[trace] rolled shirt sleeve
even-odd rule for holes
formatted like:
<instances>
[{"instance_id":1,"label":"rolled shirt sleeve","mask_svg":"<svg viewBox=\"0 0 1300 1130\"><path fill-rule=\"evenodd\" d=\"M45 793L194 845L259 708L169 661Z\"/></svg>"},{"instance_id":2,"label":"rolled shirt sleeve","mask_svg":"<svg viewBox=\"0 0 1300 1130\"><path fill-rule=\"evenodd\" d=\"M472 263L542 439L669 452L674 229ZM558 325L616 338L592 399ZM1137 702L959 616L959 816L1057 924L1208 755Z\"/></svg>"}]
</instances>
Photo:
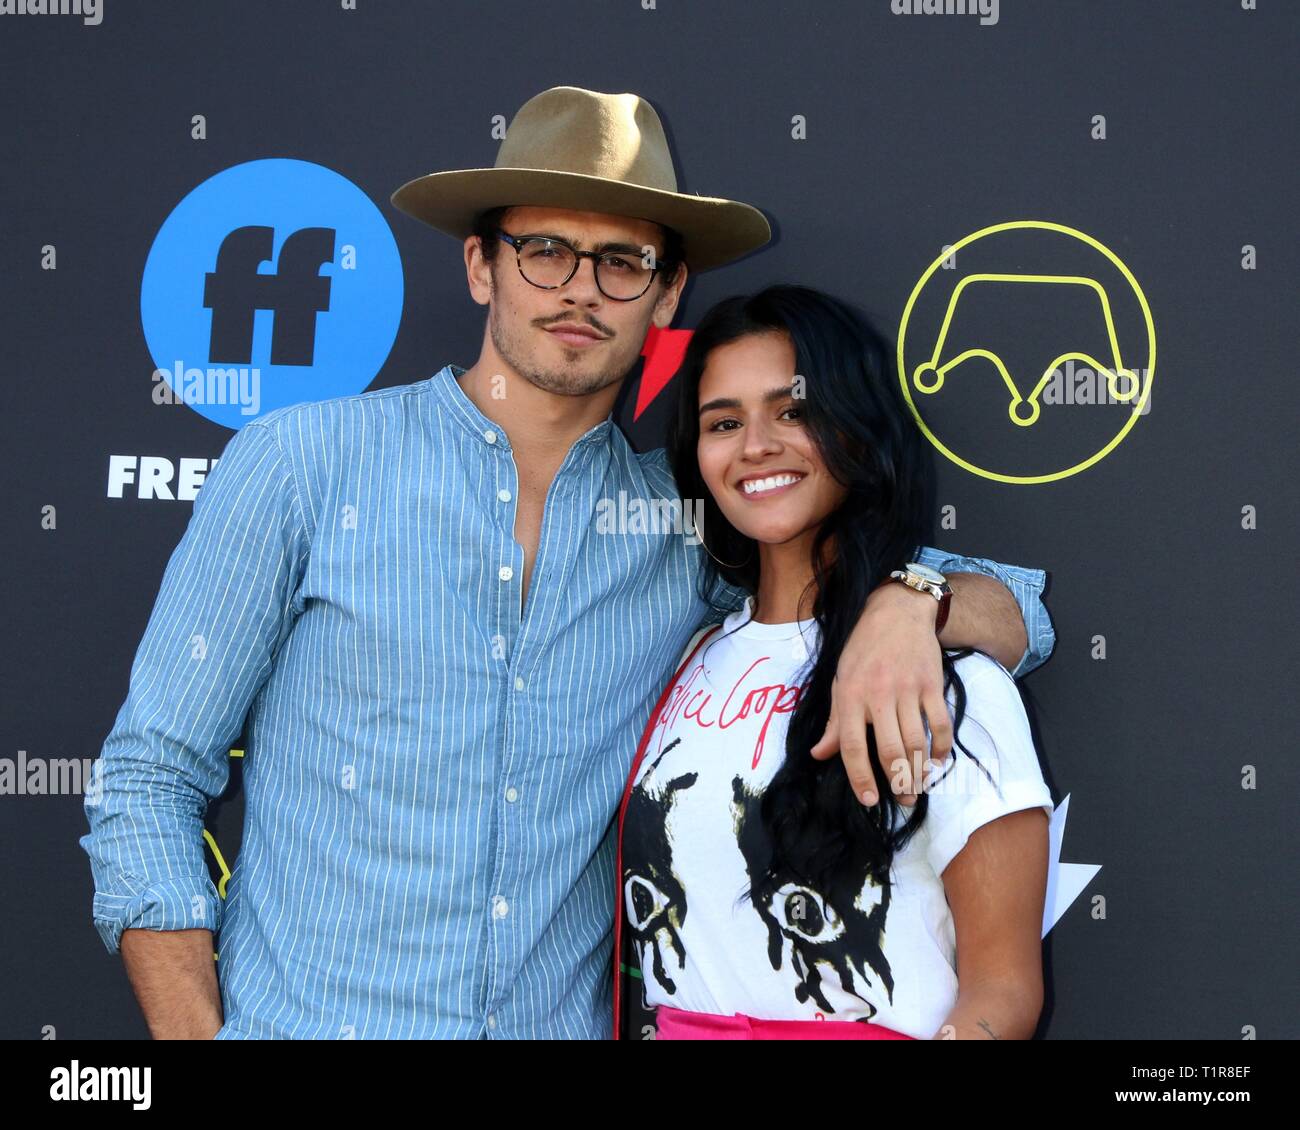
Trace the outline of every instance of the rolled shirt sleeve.
<instances>
[{"instance_id":1,"label":"rolled shirt sleeve","mask_svg":"<svg viewBox=\"0 0 1300 1130\"><path fill-rule=\"evenodd\" d=\"M719 623L731 614L744 606L749 594L744 590L725 581L719 573L715 572L713 578L708 598L710 609L706 617L705 623Z\"/></svg>"},{"instance_id":2,"label":"rolled shirt sleeve","mask_svg":"<svg viewBox=\"0 0 1300 1130\"><path fill-rule=\"evenodd\" d=\"M84 806L90 830L79 842L89 856L94 880L93 921L109 952L118 953L123 929L172 930L221 927L221 900L209 876L204 851L203 823L209 801L223 792L229 777L229 751L297 613L296 595L309 544L297 487L267 416L236 432L198 493L189 525L166 566L157 598L131 668L128 693L92 771Z\"/></svg>"},{"instance_id":3,"label":"rolled shirt sleeve","mask_svg":"<svg viewBox=\"0 0 1300 1130\"><path fill-rule=\"evenodd\" d=\"M1042 598L1046 579L1046 570L1004 564L987 559L948 553L927 546L921 548L915 560L946 575L958 572L976 572L994 578L1010 590L1019 605L1026 629L1027 648L1011 675L1017 679L1045 662L1055 647L1055 631Z\"/></svg>"}]
</instances>

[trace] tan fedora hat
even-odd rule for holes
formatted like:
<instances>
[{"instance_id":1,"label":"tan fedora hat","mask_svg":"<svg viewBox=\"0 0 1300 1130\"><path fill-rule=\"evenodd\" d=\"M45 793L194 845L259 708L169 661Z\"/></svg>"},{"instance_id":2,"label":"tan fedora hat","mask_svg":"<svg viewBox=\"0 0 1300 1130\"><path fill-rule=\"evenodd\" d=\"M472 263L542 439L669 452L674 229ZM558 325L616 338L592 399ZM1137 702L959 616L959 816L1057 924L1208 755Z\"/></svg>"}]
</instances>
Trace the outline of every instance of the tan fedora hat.
<instances>
[{"instance_id":1,"label":"tan fedora hat","mask_svg":"<svg viewBox=\"0 0 1300 1130\"><path fill-rule=\"evenodd\" d=\"M547 206L605 213L662 223L682 234L689 269L698 271L720 266L766 244L772 235L765 215L750 205L726 199L679 193L671 156L660 118L650 103L633 93L608 94L562 85L539 93L520 107L500 145L494 168L434 172L409 181L392 194L392 203L403 212L461 240L469 236L477 213L498 206Z\"/></svg>"}]
</instances>

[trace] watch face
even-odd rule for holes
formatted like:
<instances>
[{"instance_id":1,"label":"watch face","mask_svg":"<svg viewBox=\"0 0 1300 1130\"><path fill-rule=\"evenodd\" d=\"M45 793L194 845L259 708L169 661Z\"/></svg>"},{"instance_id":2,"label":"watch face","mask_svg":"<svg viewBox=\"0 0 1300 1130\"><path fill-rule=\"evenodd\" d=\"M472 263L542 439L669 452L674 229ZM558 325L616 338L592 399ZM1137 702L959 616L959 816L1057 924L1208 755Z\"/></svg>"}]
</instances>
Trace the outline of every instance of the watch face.
<instances>
[{"instance_id":1,"label":"watch face","mask_svg":"<svg viewBox=\"0 0 1300 1130\"><path fill-rule=\"evenodd\" d=\"M944 575L931 568L915 562L907 564L906 568L926 580L935 584L941 584L945 583L946 579Z\"/></svg>"}]
</instances>

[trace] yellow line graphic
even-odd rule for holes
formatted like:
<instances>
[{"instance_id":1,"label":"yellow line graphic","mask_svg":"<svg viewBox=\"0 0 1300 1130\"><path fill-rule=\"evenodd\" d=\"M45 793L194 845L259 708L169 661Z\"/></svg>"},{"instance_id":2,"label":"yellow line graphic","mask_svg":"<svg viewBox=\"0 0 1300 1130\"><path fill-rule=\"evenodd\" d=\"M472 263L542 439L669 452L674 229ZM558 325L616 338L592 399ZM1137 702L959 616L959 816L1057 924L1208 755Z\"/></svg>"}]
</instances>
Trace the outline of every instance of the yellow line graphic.
<instances>
[{"instance_id":1,"label":"yellow line graphic","mask_svg":"<svg viewBox=\"0 0 1300 1130\"><path fill-rule=\"evenodd\" d=\"M1010 395L1008 413L1012 422L1023 427L1031 426L1039 417L1041 409L1039 398L1054 372L1067 360L1081 360L1106 377L1111 398L1126 403L1138 394L1140 383L1138 374L1124 367L1109 297L1099 281L1085 276L982 273L963 277L954 289L949 301L931 358L914 369L912 380L920 392L932 394L940 390L949 371L971 358L982 357L995 365ZM1077 351L1064 352L1048 364L1028 397L1022 397L1006 365L999 355L989 350L977 348L968 349L943 365L939 364L959 299L970 285L988 282L1083 286L1097 295L1106 324L1112 359L1111 367L1089 354ZM1121 393L1117 384L1120 377L1126 378L1127 386ZM1026 403L1029 407L1028 414L1022 418L1019 411ZM933 373L933 381L927 384L926 377Z\"/></svg>"},{"instance_id":2,"label":"yellow line graphic","mask_svg":"<svg viewBox=\"0 0 1300 1130\"><path fill-rule=\"evenodd\" d=\"M999 223L977 230L942 250L918 279L904 307L897 340L897 380L915 420L930 443L950 461L977 476L1006 483L1028 485L1058 481L1088 469L1107 456L1126 438L1148 405L1156 364L1156 335L1151 309L1137 279L1120 257L1095 238L1075 228L1049 221L1026 220ZM981 356L991 361L999 371L1011 397L1009 413L1016 425L1029 426L1038 418L1043 379L1038 380L1029 397L1022 398L1004 363L991 350L969 350L941 368L938 363L956 302L956 294L950 299L933 356L913 372L906 359L909 326L919 297L935 274L961 250L991 236L1014 231L1051 232L1077 240L1108 260L1128 284L1140 310L1146 337L1146 367L1130 369L1121 358L1109 297L1096 278L1078 275L971 274L958 283L959 290L977 280L1087 286L1097 295L1105 317L1113 356L1107 365L1082 352L1064 352L1045 369L1049 379L1052 370L1070 358L1084 360L1097 372L1106 373L1108 386L1115 399L1132 405L1124 422L1113 437L1099 449L1058 470L1037 474L1004 473L980 466L951 449L925 421L914 398L914 389L927 394L939 390L948 371L970 357ZM1129 377L1130 388L1121 390L1118 386L1119 377Z\"/></svg>"}]
</instances>

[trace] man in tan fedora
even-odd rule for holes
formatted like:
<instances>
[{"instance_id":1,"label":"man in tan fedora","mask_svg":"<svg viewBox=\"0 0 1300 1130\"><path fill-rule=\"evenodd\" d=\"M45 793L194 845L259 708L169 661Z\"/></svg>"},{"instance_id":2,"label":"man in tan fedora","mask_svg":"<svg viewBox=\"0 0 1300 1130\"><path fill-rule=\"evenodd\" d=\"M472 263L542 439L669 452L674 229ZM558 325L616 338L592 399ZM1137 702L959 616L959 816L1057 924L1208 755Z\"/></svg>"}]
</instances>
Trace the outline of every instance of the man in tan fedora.
<instances>
[{"instance_id":1,"label":"man in tan fedora","mask_svg":"<svg viewBox=\"0 0 1300 1130\"><path fill-rule=\"evenodd\" d=\"M640 731L680 652L701 622L720 613L697 596L701 547L688 537L598 533L594 519L601 499L676 497L663 451L635 454L610 412L651 325L670 325L689 272L722 266L765 244L771 228L753 206L680 193L659 116L641 97L558 87L528 100L512 121L493 168L430 173L397 190L396 207L461 240L470 294L488 311L480 357L468 370L452 364L414 384L276 410L242 428L208 479L172 561L132 670L131 689L99 762L85 845L96 877L94 920L109 950L119 950L154 1035L184 1037L600 1037L610 1035L610 934L615 881L611 822ZM869 722L902 791L912 786L907 752L925 747L922 715L931 715L935 756L951 747L936 634L938 602L901 584L876 591L844 656L827 748L838 747L855 784L870 788L864 729ZM1053 635L1040 601L1043 573L926 551L930 563L955 573L943 644L979 646L1022 672L1046 658ZM204 807L226 784L227 749L247 720L244 840L223 901L208 879L201 836ZM716 602L738 608L739 594L718 589Z\"/></svg>"}]
</instances>

